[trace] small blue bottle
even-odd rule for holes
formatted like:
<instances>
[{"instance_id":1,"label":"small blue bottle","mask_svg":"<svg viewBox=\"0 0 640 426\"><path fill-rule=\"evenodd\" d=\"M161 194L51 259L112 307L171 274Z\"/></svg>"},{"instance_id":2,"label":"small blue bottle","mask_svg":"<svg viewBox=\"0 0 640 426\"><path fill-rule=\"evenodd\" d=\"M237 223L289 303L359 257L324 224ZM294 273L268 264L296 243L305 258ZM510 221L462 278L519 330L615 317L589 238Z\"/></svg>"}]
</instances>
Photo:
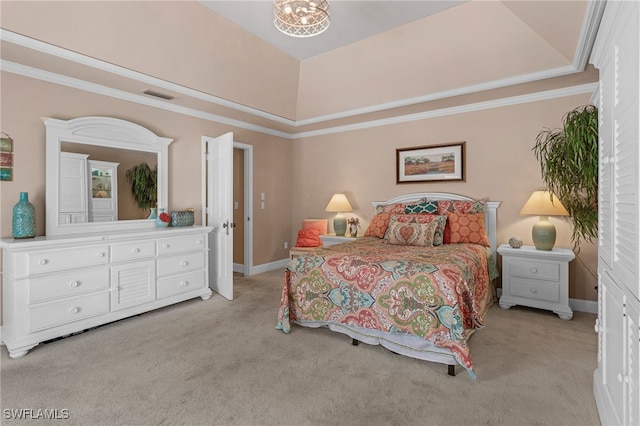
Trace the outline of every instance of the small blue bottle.
<instances>
[{"instance_id":1,"label":"small blue bottle","mask_svg":"<svg viewBox=\"0 0 640 426\"><path fill-rule=\"evenodd\" d=\"M28 192L20 192L20 198L13 208L12 233L14 239L23 239L35 237L35 206L28 201Z\"/></svg>"}]
</instances>

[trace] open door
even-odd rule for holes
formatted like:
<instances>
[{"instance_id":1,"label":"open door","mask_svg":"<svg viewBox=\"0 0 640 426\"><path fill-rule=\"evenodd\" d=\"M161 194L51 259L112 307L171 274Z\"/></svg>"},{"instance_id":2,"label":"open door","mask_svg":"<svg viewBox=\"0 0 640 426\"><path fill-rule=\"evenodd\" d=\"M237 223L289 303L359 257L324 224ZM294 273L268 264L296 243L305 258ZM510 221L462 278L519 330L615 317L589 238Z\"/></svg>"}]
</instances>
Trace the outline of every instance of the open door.
<instances>
[{"instance_id":1,"label":"open door","mask_svg":"<svg viewBox=\"0 0 640 426\"><path fill-rule=\"evenodd\" d=\"M233 133L227 133L216 138L202 136L203 160L203 173L206 177L206 183L203 195L203 216L206 225L213 227L213 231L209 234L209 272L210 288L227 299L233 300L233 229L235 225L233 221Z\"/></svg>"}]
</instances>

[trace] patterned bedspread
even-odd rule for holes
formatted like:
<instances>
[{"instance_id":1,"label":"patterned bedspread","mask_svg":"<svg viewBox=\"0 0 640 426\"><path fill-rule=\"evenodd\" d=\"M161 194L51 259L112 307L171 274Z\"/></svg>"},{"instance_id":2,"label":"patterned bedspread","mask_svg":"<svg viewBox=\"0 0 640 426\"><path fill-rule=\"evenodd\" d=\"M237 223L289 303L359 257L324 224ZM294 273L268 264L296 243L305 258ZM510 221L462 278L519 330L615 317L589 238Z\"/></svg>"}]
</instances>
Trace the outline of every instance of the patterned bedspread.
<instances>
[{"instance_id":1,"label":"patterned bedspread","mask_svg":"<svg viewBox=\"0 0 640 426\"><path fill-rule=\"evenodd\" d=\"M483 326L483 315L491 301L490 282L498 273L488 247L472 244L450 244L434 247L426 247L384 244L380 238L364 237L351 242L324 248L307 255L295 257L287 266L276 328L288 333L290 329L290 321L299 322L337 323L391 333L409 333L419 337L440 348L448 349L460 365L475 377L467 340L469 334Z\"/></svg>"}]
</instances>

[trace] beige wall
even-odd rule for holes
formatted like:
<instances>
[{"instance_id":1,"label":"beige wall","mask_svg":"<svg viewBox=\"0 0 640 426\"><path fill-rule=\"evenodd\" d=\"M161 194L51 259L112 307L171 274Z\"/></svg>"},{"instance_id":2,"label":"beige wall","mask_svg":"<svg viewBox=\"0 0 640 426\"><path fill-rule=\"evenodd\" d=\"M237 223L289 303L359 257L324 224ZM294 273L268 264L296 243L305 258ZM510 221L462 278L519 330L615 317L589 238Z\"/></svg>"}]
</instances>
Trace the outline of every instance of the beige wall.
<instances>
[{"instance_id":1,"label":"beige wall","mask_svg":"<svg viewBox=\"0 0 640 426\"><path fill-rule=\"evenodd\" d=\"M536 102L380 127L302 139L293 144L294 167L293 172L293 220L296 224L306 217L333 217L323 210L334 192L346 193L355 211L346 216L358 216L365 230L373 214L372 201L379 201L410 192L450 192L478 198L486 197L502 203L498 211L498 242L503 243L516 234L531 246L531 227L538 218L518 216L519 211L533 190L544 189L540 175L540 168L531 150L538 132L546 127L558 127L565 112L589 102L589 96L583 95L546 101ZM466 140L466 182L396 184L395 149L400 148L437 144ZM585 243L576 261L571 262L570 298L595 300L597 249L595 245ZM557 246L570 247L571 225L561 219L551 218L558 230Z\"/></svg>"},{"instance_id":2,"label":"beige wall","mask_svg":"<svg viewBox=\"0 0 640 426\"><path fill-rule=\"evenodd\" d=\"M289 252L283 249L282 242L289 239L291 218L291 141L284 139L118 100L7 73L1 73L1 128L14 139L14 180L0 183L0 237L10 239L12 207L18 200L19 192L28 192L30 200L36 207L37 235L45 235L45 131L41 117L68 119L91 115L115 117L131 121L148 128L160 136L175 139L169 148L169 196L168 211L191 207L195 209L196 223L201 223L201 136L214 136L233 131L234 140L254 146L254 194L268 193L271 201L266 210L256 210L254 217L254 264L258 265L286 258ZM259 200L254 198L254 205L259 206Z\"/></svg>"}]
</instances>

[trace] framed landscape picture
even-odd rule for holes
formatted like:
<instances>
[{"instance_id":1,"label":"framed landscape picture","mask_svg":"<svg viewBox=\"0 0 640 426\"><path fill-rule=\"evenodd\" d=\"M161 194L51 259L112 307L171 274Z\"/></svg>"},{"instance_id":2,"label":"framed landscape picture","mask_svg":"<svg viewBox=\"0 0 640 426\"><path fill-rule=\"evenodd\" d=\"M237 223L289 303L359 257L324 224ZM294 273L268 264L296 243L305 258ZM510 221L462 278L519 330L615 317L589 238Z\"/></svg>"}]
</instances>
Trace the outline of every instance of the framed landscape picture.
<instances>
[{"instance_id":1,"label":"framed landscape picture","mask_svg":"<svg viewBox=\"0 0 640 426\"><path fill-rule=\"evenodd\" d=\"M418 147L396 149L397 183L429 182L438 181L465 181L464 173L465 169L464 158L465 142L457 142L455 143Z\"/></svg>"}]
</instances>

